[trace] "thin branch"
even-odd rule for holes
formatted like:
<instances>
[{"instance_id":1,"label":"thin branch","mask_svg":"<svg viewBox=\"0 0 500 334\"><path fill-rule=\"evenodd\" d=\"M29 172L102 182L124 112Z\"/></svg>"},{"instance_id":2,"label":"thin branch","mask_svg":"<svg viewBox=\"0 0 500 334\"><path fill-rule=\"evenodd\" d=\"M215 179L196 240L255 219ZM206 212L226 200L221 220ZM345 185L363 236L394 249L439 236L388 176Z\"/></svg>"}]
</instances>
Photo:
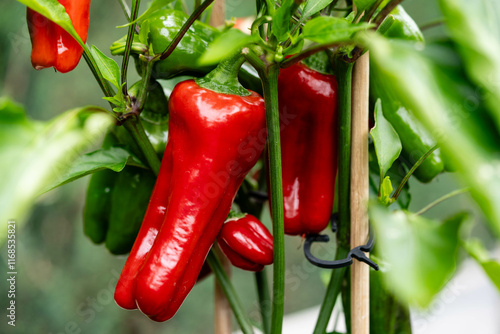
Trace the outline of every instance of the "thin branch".
<instances>
[{"instance_id":1,"label":"thin branch","mask_svg":"<svg viewBox=\"0 0 500 334\"><path fill-rule=\"evenodd\" d=\"M419 215L420 215L424 213L430 209L444 201L453 197L470 191L470 188L462 188L464 189L459 189L449 193L443 196L432 202L414 214Z\"/></svg>"},{"instance_id":2,"label":"thin branch","mask_svg":"<svg viewBox=\"0 0 500 334\"><path fill-rule=\"evenodd\" d=\"M129 26L127 38L127 42L124 53L122 65L121 82L123 86L123 91L125 95L127 91L127 85L126 81L127 77L127 73L132 44L135 31L135 25L133 24ZM132 23L137 17L140 5L140 0L133 0L132 4L133 10L130 19Z\"/></svg>"},{"instance_id":3,"label":"thin branch","mask_svg":"<svg viewBox=\"0 0 500 334\"><path fill-rule=\"evenodd\" d=\"M189 18L183 25L180 31L176 35L175 37L170 43L166 49L161 55L159 59L162 60L166 59L175 49L178 44L194 22L203 12L214 0L205 0L200 6L196 8Z\"/></svg>"}]
</instances>

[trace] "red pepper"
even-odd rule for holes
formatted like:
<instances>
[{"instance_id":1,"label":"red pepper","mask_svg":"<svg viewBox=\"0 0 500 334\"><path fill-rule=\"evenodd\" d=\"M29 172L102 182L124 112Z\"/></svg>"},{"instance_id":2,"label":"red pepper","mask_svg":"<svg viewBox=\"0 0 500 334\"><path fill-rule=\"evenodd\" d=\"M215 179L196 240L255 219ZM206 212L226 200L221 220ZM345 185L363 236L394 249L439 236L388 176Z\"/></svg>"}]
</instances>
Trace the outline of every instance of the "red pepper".
<instances>
[{"instance_id":1,"label":"red pepper","mask_svg":"<svg viewBox=\"0 0 500 334\"><path fill-rule=\"evenodd\" d=\"M72 36L59 26L42 15L28 8L27 13L28 26L32 45L31 61L34 68L38 70L45 68L54 67L58 72L65 73L71 71L77 66L82 55L83 49ZM76 31L85 44L87 37L89 22L90 0L81 0L77 1L65 0L58 0L58 2L64 6L69 16Z\"/></svg>"},{"instance_id":2,"label":"red pepper","mask_svg":"<svg viewBox=\"0 0 500 334\"><path fill-rule=\"evenodd\" d=\"M264 100L256 93L247 91L237 83L237 73L242 61L234 63L223 62L216 70L197 82L190 80L179 83L172 92L169 103L170 118L168 143L162 162L162 166L145 219L119 282L115 296L120 306L132 306L134 300L141 311L156 321L166 321L174 315L195 283L208 253L229 211L235 195L245 176L257 161L263 149L263 145L256 145L257 138L265 137L265 119ZM159 231L157 223L161 218L155 194L160 194L166 204L166 211ZM221 91L240 93L245 96L221 93ZM140 269L135 278L133 273Z\"/></svg>"},{"instance_id":3,"label":"red pepper","mask_svg":"<svg viewBox=\"0 0 500 334\"><path fill-rule=\"evenodd\" d=\"M338 162L337 157L338 130L337 111L337 85L335 76L321 73L312 69L301 63L280 70L278 81L278 92L281 132L280 131L282 161L285 233L291 235L298 235L318 233L327 227L333 208L335 182Z\"/></svg>"},{"instance_id":4,"label":"red pepper","mask_svg":"<svg viewBox=\"0 0 500 334\"><path fill-rule=\"evenodd\" d=\"M266 227L254 216L248 214L241 218L236 218L226 221L218 235L217 240L220 247L223 252L233 265L242 269L252 271L261 271L265 265L273 264L273 240L272 236Z\"/></svg>"}]
</instances>

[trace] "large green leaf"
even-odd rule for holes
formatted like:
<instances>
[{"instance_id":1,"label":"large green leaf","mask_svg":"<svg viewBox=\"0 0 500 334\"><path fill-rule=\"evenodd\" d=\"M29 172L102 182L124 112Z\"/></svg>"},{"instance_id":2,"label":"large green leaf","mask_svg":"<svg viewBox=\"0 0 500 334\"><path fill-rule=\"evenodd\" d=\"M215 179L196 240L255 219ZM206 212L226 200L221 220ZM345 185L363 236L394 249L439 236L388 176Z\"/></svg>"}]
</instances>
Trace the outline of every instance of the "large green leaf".
<instances>
[{"instance_id":1,"label":"large green leaf","mask_svg":"<svg viewBox=\"0 0 500 334\"><path fill-rule=\"evenodd\" d=\"M90 51L95 59L98 67L104 78L113 84L116 88L120 88L119 79L120 81L120 70L118 65L115 60L114 60L103 54L95 45L91 45Z\"/></svg>"},{"instance_id":2,"label":"large green leaf","mask_svg":"<svg viewBox=\"0 0 500 334\"><path fill-rule=\"evenodd\" d=\"M217 37L214 41L210 43L206 51L200 59L199 62L202 65L207 65L214 64L232 55L239 50L248 45L256 41L256 37L248 35L236 29L230 29Z\"/></svg>"},{"instance_id":3,"label":"large green leaf","mask_svg":"<svg viewBox=\"0 0 500 334\"><path fill-rule=\"evenodd\" d=\"M438 221L430 220L406 211L392 211L378 204L370 205L370 218L375 229L377 240L377 249L383 261L385 273L384 277L387 288L403 301L422 307L428 306L434 297L444 286L451 277L455 270L459 239L459 228L466 215L460 214L449 219L443 223Z\"/></svg>"},{"instance_id":4,"label":"large green leaf","mask_svg":"<svg viewBox=\"0 0 500 334\"><path fill-rule=\"evenodd\" d=\"M71 162L59 178L47 186L43 192L45 192L85 176L99 171L105 169L110 169L116 172L120 172L127 164L139 167L148 168L142 164L142 162L125 148L118 146L112 146L107 148L103 148L93 152L80 156L74 161Z\"/></svg>"},{"instance_id":5,"label":"large green leaf","mask_svg":"<svg viewBox=\"0 0 500 334\"><path fill-rule=\"evenodd\" d=\"M479 239L473 239L466 242L464 246L467 251L481 266L490 279L499 291L500 293L500 263L491 258L483 245Z\"/></svg>"},{"instance_id":6,"label":"large green leaf","mask_svg":"<svg viewBox=\"0 0 500 334\"><path fill-rule=\"evenodd\" d=\"M407 109L411 110L438 142L443 151L456 168L463 181L471 187L471 192L474 198L488 218L488 222L494 231L500 236L500 179L500 158L498 154L498 129L492 129L484 127L481 112L470 112L462 94L454 89L455 83L452 77L447 74L420 50L410 43L395 41L391 42L375 34L371 34L363 40L369 47L376 75L380 76L380 80L390 87Z\"/></svg>"},{"instance_id":7,"label":"large green leaf","mask_svg":"<svg viewBox=\"0 0 500 334\"><path fill-rule=\"evenodd\" d=\"M62 5L56 0L17 0L23 4L44 16L57 24L65 30L83 46L84 44L80 37L74 28L72 22L63 5Z\"/></svg>"},{"instance_id":8,"label":"large green leaf","mask_svg":"<svg viewBox=\"0 0 500 334\"><path fill-rule=\"evenodd\" d=\"M302 36L306 39L322 44L330 44L350 41L353 34L358 31L365 30L371 26L371 24L365 23L357 23L359 24L351 23L343 18L321 16L313 19L307 22L304 27Z\"/></svg>"},{"instance_id":9,"label":"large green leaf","mask_svg":"<svg viewBox=\"0 0 500 334\"><path fill-rule=\"evenodd\" d=\"M490 111L500 129L500 14L500 5L499 1L484 0L439 0L441 8L445 17L445 21L448 29L455 42L459 45L459 49L470 77L481 87L485 90L485 96L488 102Z\"/></svg>"},{"instance_id":10,"label":"large green leaf","mask_svg":"<svg viewBox=\"0 0 500 334\"><path fill-rule=\"evenodd\" d=\"M378 162L380 170L381 181L394 162L399 156L402 149L402 145L399 136L392 126L385 118L383 114L381 101L379 98L375 105L375 126L371 129L370 134L373 139Z\"/></svg>"},{"instance_id":11,"label":"large green leaf","mask_svg":"<svg viewBox=\"0 0 500 334\"><path fill-rule=\"evenodd\" d=\"M277 38L279 42L285 41L289 36L289 28L290 20L292 16L292 10L294 7L294 0L283 0L280 7L275 13L273 17L272 27L272 31L273 35Z\"/></svg>"},{"instance_id":12,"label":"large green leaf","mask_svg":"<svg viewBox=\"0 0 500 334\"><path fill-rule=\"evenodd\" d=\"M317 13L321 10L323 9L330 4L333 0L308 0L305 5L304 9L302 12L300 22L303 22L304 20Z\"/></svg>"},{"instance_id":13,"label":"large green leaf","mask_svg":"<svg viewBox=\"0 0 500 334\"><path fill-rule=\"evenodd\" d=\"M5 97L0 99L0 159L2 163L0 169L3 180L0 190L0 230L5 231L8 219L15 219L19 226L25 221L38 195L52 182L60 177L80 153L101 138L112 122L112 118L99 107L88 107L67 111L49 122L42 122L34 121L26 117L23 108ZM0 244L5 238L5 233L0 233Z\"/></svg>"}]
</instances>

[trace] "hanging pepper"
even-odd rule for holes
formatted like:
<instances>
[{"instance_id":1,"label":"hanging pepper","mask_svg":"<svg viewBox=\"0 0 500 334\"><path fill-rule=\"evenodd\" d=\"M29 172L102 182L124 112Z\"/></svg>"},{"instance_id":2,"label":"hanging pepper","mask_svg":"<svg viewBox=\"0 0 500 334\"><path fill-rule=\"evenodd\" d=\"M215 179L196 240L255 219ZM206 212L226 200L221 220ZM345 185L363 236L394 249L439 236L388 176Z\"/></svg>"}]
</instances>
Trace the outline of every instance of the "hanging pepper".
<instances>
[{"instance_id":1,"label":"hanging pepper","mask_svg":"<svg viewBox=\"0 0 500 334\"><path fill-rule=\"evenodd\" d=\"M239 58L225 61L203 79L180 82L174 89L169 100L170 121L169 138L156 185L140 232L120 277L114 299L122 307L133 308L135 304L154 321L166 321L174 315L195 283L209 250L230 210L233 199L246 174L258 160L265 143L258 140L265 137L265 120L264 101L258 94L245 89L237 82L237 74L243 60Z\"/></svg>"},{"instance_id":2,"label":"hanging pepper","mask_svg":"<svg viewBox=\"0 0 500 334\"><path fill-rule=\"evenodd\" d=\"M335 76L328 74L326 54L319 54L307 60L307 64L315 69L309 67L302 63L296 64L281 70L278 79L278 93L281 131L281 143L285 233L291 235L301 235L321 232L328 224L333 207L335 183L337 168L337 152L338 134L337 109L337 85Z\"/></svg>"},{"instance_id":3,"label":"hanging pepper","mask_svg":"<svg viewBox=\"0 0 500 334\"><path fill-rule=\"evenodd\" d=\"M82 48L72 36L59 26L42 15L28 8L27 13L28 26L32 45L31 61L34 68L38 70L45 68L53 67L58 71L62 73L68 72L74 69L78 64L83 52ZM76 31L84 43L86 42L89 24L90 0L71 1L67 0L58 0L59 3L64 6L69 16Z\"/></svg>"},{"instance_id":4,"label":"hanging pepper","mask_svg":"<svg viewBox=\"0 0 500 334\"><path fill-rule=\"evenodd\" d=\"M266 227L254 216L248 214L243 217L230 219L226 221L217 237L218 244L223 252L233 265L239 268L250 271L261 271L265 265L269 265L273 263L273 240L272 236Z\"/></svg>"}]
</instances>

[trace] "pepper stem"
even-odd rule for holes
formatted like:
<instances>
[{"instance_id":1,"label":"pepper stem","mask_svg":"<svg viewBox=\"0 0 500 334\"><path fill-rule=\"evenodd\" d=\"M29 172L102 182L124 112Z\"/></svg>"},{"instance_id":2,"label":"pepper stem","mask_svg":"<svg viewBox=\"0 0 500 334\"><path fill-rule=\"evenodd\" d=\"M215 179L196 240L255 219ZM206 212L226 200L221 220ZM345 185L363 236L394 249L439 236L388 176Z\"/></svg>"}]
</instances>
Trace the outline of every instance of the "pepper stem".
<instances>
[{"instance_id":1,"label":"pepper stem","mask_svg":"<svg viewBox=\"0 0 500 334\"><path fill-rule=\"evenodd\" d=\"M220 62L218 66L204 77L195 80L200 87L214 91L218 93L245 96L252 94L240 84L238 80L238 73L242 64L246 61L239 51L238 53Z\"/></svg>"}]
</instances>

